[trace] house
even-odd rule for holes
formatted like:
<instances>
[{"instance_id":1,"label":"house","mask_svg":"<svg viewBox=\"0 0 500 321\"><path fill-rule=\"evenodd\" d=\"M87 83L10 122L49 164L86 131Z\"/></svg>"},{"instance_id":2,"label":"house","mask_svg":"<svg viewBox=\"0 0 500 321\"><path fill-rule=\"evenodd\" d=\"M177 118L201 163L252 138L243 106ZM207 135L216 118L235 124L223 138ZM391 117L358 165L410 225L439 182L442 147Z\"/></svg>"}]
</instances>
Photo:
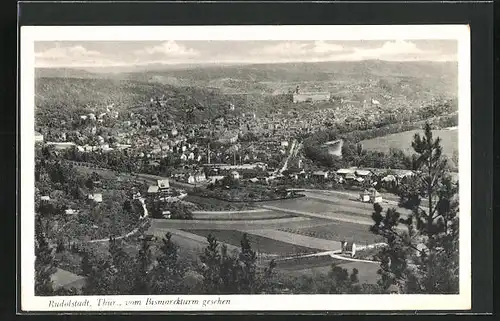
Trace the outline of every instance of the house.
<instances>
[{"instance_id":1,"label":"house","mask_svg":"<svg viewBox=\"0 0 500 321\"><path fill-rule=\"evenodd\" d=\"M376 203L381 203L383 201L382 197L379 192L372 188L370 191L370 202L375 204Z\"/></svg>"},{"instance_id":2,"label":"house","mask_svg":"<svg viewBox=\"0 0 500 321\"><path fill-rule=\"evenodd\" d=\"M396 182L397 180L395 176L390 174L386 176L381 179L381 181L386 182Z\"/></svg>"},{"instance_id":3,"label":"house","mask_svg":"<svg viewBox=\"0 0 500 321\"><path fill-rule=\"evenodd\" d=\"M188 176L188 181L186 181L190 184L193 184L202 182L206 181L206 176L204 172L200 173L198 173L192 174Z\"/></svg>"},{"instance_id":4,"label":"house","mask_svg":"<svg viewBox=\"0 0 500 321\"><path fill-rule=\"evenodd\" d=\"M78 210L70 209L66 209L65 212L66 215L75 215L79 213L79 211Z\"/></svg>"},{"instance_id":5,"label":"house","mask_svg":"<svg viewBox=\"0 0 500 321\"><path fill-rule=\"evenodd\" d=\"M353 258L356 252L356 246L354 242L341 241L341 248L342 254L347 254L351 256Z\"/></svg>"},{"instance_id":6,"label":"house","mask_svg":"<svg viewBox=\"0 0 500 321\"><path fill-rule=\"evenodd\" d=\"M356 175L353 172L346 174L344 177L345 180L357 180L357 179Z\"/></svg>"},{"instance_id":7,"label":"house","mask_svg":"<svg viewBox=\"0 0 500 321\"><path fill-rule=\"evenodd\" d=\"M88 197L89 200L92 200L97 203L101 203L103 200L102 194L100 193L96 193L92 194L89 194Z\"/></svg>"},{"instance_id":8,"label":"house","mask_svg":"<svg viewBox=\"0 0 500 321\"><path fill-rule=\"evenodd\" d=\"M53 147L57 150L61 150L68 149L77 145L73 142L47 142L46 144L50 146L55 146Z\"/></svg>"},{"instance_id":9,"label":"house","mask_svg":"<svg viewBox=\"0 0 500 321\"><path fill-rule=\"evenodd\" d=\"M354 171L356 176L364 178L364 179L369 178L371 177L373 173L369 170L363 170L359 169Z\"/></svg>"},{"instance_id":10,"label":"house","mask_svg":"<svg viewBox=\"0 0 500 321\"><path fill-rule=\"evenodd\" d=\"M231 177L232 178L236 180L239 180L240 178L240 174L236 171L231 171L230 175Z\"/></svg>"},{"instance_id":11,"label":"house","mask_svg":"<svg viewBox=\"0 0 500 321\"><path fill-rule=\"evenodd\" d=\"M152 185L148 187L147 193L150 194L154 194L158 193L159 189L159 187L155 185Z\"/></svg>"},{"instance_id":12,"label":"house","mask_svg":"<svg viewBox=\"0 0 500 321\"><path fill-rule=\"evenodd\" d=\"M162 180L157 180L157 184L160 190L167 189L169 189L170 188L169 181L168 179L160 179Z\"/></svg>"},{"instance_id":13,"label":"house","mask_svg":"<svg viewBox=\"0 0 500 321\"><path fill-rule=\"evenodd\" d=\"M216 183L214 182L219 181L223 179L224 179L225 176L221 175L215 175L217 176L212 176L208 177L208 181L211 183Z\"/></svg>"},{"instance_id":14,"label":"house","mask_svg":"<svg viewBox=\"0 0 500 321\"><path fill-rule=\"evenodd\" d=\"M285 147L285 148L289 146L289 142L287 141L282 141L281 143L281 147Z\"/></svg>"},{"instance_id":15,"label":"house","mask_svg":"<svg viewBox=\"0 0 500 321\"><path fill-rule=\"evenodd\" d=\"M44 139L43 135L38 132L35 132L35 137L34 135L35 143L43 143Z\"/></svg>"},{"instance_id":16,"label":"house","mask_svg":"<svg viewBox=\"0 0 500 321\"><path fill-rule=\"evenodd\" d=\"M353 170L349 169L340 169L336 171L336 174L340 176L344 177L350 174L354 174Z\"/></svg>"},{"instance_id":17,"label":"house","mask_svg":"<svg viewBox=\"0 0 500 321\"><path fill-rule=\"evenodd\" d=\"M369 191L368 190L364 190L361 194L360 192L360 201L363 202L370 202L370 195L371 195Z\"/></svg>"},{"instance_id":18,"label":"house","mask_svg":"<svg viewBox=\"0 0 500 321\"><path fill-rule=\"evenodd\" d=\"M171 217L171 212L167 210L163 210L165 211L162 211L162 217L165 219L170 219Z\"/></svg>"},{"instance_id":19,"label":"house","mask_svg":"<svg viewBox=\"0 0 500 321\"><path fill-rule=\"evenodd\" d=\"M314 171L312 174L313 177L323 179L327 179L328 177L328 172L322 171Z\"/></svg>"}]
</instances>

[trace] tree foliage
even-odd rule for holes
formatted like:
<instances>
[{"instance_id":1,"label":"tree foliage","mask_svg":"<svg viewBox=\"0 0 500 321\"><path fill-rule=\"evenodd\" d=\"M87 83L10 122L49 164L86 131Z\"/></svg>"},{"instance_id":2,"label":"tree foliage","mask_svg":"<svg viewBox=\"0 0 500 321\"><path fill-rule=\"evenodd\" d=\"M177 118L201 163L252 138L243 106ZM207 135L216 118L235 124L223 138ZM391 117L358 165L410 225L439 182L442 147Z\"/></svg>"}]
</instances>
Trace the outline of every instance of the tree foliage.
<instances>
[{"instance_id":1,"label":"tree foliage","mask_svg":"<svg viewBox=\"0 0 500 321\"><path fill-rule=\"evenodd\" d=\"M374 205L372 232L382 236L386 239L388 246L379 255L381 259L380 279L379 284L387 290L394 285L398 286L401 293L457 293L459 284L458 239L459 233L458 202L457 198L458 190L458 184L453 182L449 174L446 160L442 155L442 149L439 138L433 138L430 125L426 124L423 137L416 133L412 146L415 152L414 162L419 174L412 178L405 181L399 188L400 205L411 210L411 214L404 218L396 209L388 209L384 216L382 207L378 204Z\"/></svg>"},{"instance_id":2,"label":"tree foliage","mask_svg":"<svg viewBox=\"0 0 500 321\"><path fill-rule=\"evenodd\" d=\"M43 223L42 219L38 215L36 219L35 232L35 294L41 296L45 296L53 294L53 287L51 279L51 275L55 272L56 266L53 249L50 245L45 235Z\"/></svg>"}]
</instances>

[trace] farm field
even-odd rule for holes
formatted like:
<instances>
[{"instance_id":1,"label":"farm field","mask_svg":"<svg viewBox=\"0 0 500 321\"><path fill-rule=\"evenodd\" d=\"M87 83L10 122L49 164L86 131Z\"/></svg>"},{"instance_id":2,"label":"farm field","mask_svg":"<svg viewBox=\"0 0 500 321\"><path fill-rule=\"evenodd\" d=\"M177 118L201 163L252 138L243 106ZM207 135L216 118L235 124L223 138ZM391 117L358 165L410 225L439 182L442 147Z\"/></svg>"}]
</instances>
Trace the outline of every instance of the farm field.
<instances>
[{"instance_id":1,"label":"farm field","mask_svg":"<svg viewBox=\"0 0 500 321\"><path fill-rule=\"evenodd\" d=\"M150 230L166 228L167 229L200 229L219 230L232 229L237 230L260 229L274 229L286 227L291 228L306 227L322 225L330 221L322 219L313 219L302 217L294 217L292 218L273 219L263 220L249 220L245 221L237 220L220 220L216 221L202 220L188 220L156 219L152 219Z\"/></svg>"},{"instance_id":2,"label":"farm field","mask_svg":"<svg viewBox=\"0 0 500 321\"><path fill-rule=\"evenodd\" d=\"M347 270L350 274L354 268L358 269L359 273L358 274L359 284L376 284L379 279L379 276L377 272L380 268L380 265L376 263L354 262L341 263L346 261L337 260L335 265ZM331 264L326 264L324 265L319 265L303 268L305 269L294 269L284 270L285 273L297 276L303 275L308 276L312 276L320 274L327 275L331 270Z\"/></svg>"},{"instance_id":3,"label":"farm field","mask_svg":"<svg viewBox=\"0 0 500 321\"><path fill-rule=\"evenodd\" d=\"M327 240L300 234L291 233L286 231L269 229L264 230L252 230L244 231L253 236L257 236L269 238L291 244L312 248L320 250L327 251L340 250L341 246L340 242L331 240Z\"/></svg>"},{"instance_id":4,"label":"farm field","mask_svg":"<svg viewBox=\"0 0 500 321\"><path fill-rule=\"evenodd\" d=\"M384 241L381 238L373 234L368 230L369 226L356 224L345 222L338 223L334 222L313 227L307 227L294 229L288 228L283 228L279 230L323 239L327 240L342 241L354 242L360 245L372 244Z\"/></svg>"},{"instance_id":5,"label":"farm field","mask_svg":"<svg viewBox=\"0 0 500 321\"><path fill-rule=\"evenodd\" d=\"M374 151L389 152L390 148L395 148L400 149L409 154L413 154L413 150L411 147L411 143L415 134L417 133L421 135L423 134L423 130L413 130L384 136L362 141L360 142L364 149ZM458 152L458 129L443 129L441 130L433 130L433 136L442 138L441 144L443 147L443 153L451 159L454 153Z\"/></svg>"},{"instance_id":6,"label":"farm field","mask_svg":"<svg viewBox=\"0 0 500 321\"><path fill-rule=\"evenodd\" d=\"M212 198L205 197L201 197L196 195L188 195L184 200L195 204L199 210L210 211L217 211L240 210L246 210L254 208L254 207L247 203L243 203L229 202Z\"/></svg>"},{"instance_id":7,"label":"farm field","mask_svg":"<svg viewBox=\"0 0 500 321\"><path fill-rule=\"evenodd\" d=\"M279 260L275 261L277 265L276 264L276 268L280 270L290 272L294 272L298 271L304 273L304 270L309 270L317 268L325 267L330 268L332 264L341 264L346 262L346 261L334 258L329 255L322 255L320 256L315 256L295 258L283 260Z\"/></svg>"},{"instance_id":8,"label":"farm field","mask_svg":"<svg viewBox=\"0 0 500 321\"><path fill-rule=\"evenodd\" d=\"M307 254L317 252L317 249L308 248L303 246L299 246L283 242L260 236L256 235L248 235L249 239L254 250L260 253L264 253L279 254L285 256L290 256L300 254ZM230 244L235 246L239 246L244 233L245 232L234 230L203 230L198 229L194 230L183 230L188 232L206 237L211 233L218 241Z\"/></svg>"},{"instance_id":9,"label":"farm field","mask_svg":"<svg viewBox=\"0 0 500 321\"><path fill-rule=\"evenodd\" d=\"M303 198L270 202L266 202L265 205L269 205L280 208L306 212L322 214L339 212L340 213L348 214L354 216L367 216L371 215L372 209L374 207L356 201L342 200L338 200L338 204L332 197L332 201L324 201L306 197Z\"/></svg>"},{"instance_id":10,"label":"farm field","mask_svg":"<svg viewBox=\"0 0 500 321\"><path fill-rule=\"evenodd\" d=\"M254 220L270 220L284 218L291 218L296 216L291 214L262 210L257 212L227 212L229 213L213 211L215 212L193 212L193 219L198 220L208 220L212 221L217 220L233 220L237 221Z\"/></svg>"}]
</instances>

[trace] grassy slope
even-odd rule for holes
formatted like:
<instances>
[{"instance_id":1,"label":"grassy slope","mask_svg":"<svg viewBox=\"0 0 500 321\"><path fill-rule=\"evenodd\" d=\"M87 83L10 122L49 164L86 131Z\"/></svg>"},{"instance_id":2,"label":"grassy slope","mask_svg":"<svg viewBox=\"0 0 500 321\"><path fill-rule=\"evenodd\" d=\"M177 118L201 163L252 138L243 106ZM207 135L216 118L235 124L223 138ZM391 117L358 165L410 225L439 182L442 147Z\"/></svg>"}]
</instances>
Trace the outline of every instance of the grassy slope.
<instances>
[{"instance_id":1,"label":"grassy slope","mask_svg":"<svg viewBox=\"0 0 500 321\"><path fill-rule=\"evenodd\" d=\"M290 255L302 253L312 253L318 251L316 250L301 246L299 246L254 235L249 235L249 238L252 245L252 248L258 252L279 254L284 255ZM236 246L240 246L240 242L244 233L236 230L195 230L188 230L192 233L203 236L207 236L211 233L218 240Z\"/></svg>"},{"instance_id":2,"label":"grassy slope","mask_svg":"<svg viewBox=\"0 0 500 321\"><path fill-rule=\"evenodd\" d=\"M388 152L390 148L395 148L400 149L409 154L413 154L413 150L411 147L411 143L413 140L414 134L418 133L418 134L422 135L422 130L414 130L383 136L368 140L360 141L364 149L376 151ZM458 152L458 130L450 130L444 129L442 130L437 130L433 131L434 135L442 139L443 152L450 158L454 155L452 154Z\"/></svg>"}]
</instances>

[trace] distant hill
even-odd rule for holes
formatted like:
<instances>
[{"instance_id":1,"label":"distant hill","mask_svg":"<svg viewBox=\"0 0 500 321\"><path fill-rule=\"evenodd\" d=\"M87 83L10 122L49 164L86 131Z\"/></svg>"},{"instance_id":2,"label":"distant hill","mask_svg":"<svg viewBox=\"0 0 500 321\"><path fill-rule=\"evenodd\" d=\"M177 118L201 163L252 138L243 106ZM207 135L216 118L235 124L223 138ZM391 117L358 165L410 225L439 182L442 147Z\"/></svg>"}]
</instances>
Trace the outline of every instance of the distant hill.
<instances>
[{"instance_id":1,"label":"distant hill","mask_svg":"<svg viewBox=\"0 0 500 321\"><path fill-rule=\"evenodd\" d=\"M114 79L57 78L53 77L45 77L36 79L35 88L35 104L38 110L47 113L56 115L63 110L85 111L94 108L101 109L112 102L117 110L127 110L135 108L145 108L157 111L156 103L151 107L150 99L154 97L164 97L164 106L160 108L164 111L168 110L173 115L184 116L188 110L194 110L193 114L194 120L206 117L213 117L221 113L228 106L231 101L217 90L191 87L179 87L156 83L151 83L128 80Z\"/></svg>"},{"instance_id":2,"label":"distant hill","mask_svg":"<svg viewBox=\"0 0 500 321\"><path fill-rule=\"evenodd\" d=\"M303 91L328 91L339 97L349 100L359 101L372 98L382 99L382 103L391 101L391 97L399 97L396 103L404 108L416 108L432 99L453 98L457 97L457 64L450 62L392 62L373 60L353 62L285 63L279 64L180 66L156 65L115 69L105 68L99 72L93 72L89 70L61 68L36 68L36 107L57 113L64 109L77 109L82 110L114 103L118 109L143 108L150 108L150 98L166 96L166 107L170 113L181 115L190 109L195 110L191 115L194 119L203 119L216 117L226 113L229 103L235 104L235 113L255 112L259 114L266 114L271 111L300 109L301 110L321 108L317 105L293 105L280 93L285 93L299 85ZM122 72L126 69L135 71ZM388 107L393 108L394 103Z\"/></svg>"},{"instance_id":3,"label":"distant hill","mask_svg":"<svg viewBox=\"0 0 500 321\"><path fill-rule=\"evenodd\" d=\"M94 69L90 71L65 69L37 69L37 77L105 78L134 80L144 82L155 82L166 84L185 86L201 86L214 87L229 92L238 92L242 91L255 92L272 92L283 84L313 82L328 82L365 81L369 79L397 78L408 81L415 80L428 82L431 87L438 86L437 90L446 91L456 90L456 85L458 69L456 62L392 62L377 60L365 60L366 61L296 63L230 65L164 65L156 64L152 65Z\"/></svg>"}]
</instances>

